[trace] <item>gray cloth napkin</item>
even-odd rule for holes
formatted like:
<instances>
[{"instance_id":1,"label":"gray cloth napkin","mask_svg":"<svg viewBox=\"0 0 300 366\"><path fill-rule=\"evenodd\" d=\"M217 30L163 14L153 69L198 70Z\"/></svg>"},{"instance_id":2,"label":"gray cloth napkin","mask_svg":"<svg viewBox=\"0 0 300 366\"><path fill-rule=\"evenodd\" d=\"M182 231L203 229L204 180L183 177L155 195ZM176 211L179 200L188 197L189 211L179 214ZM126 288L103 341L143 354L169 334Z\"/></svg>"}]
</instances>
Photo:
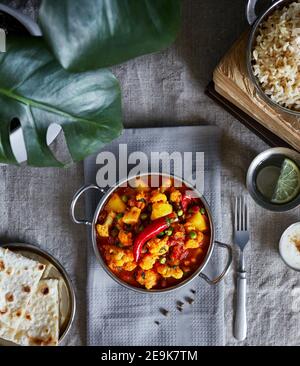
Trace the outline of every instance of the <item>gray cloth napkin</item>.
<instances>
[{"instance_id":1,"label":"gray cloth napkin","mask_svg":"<svg viewBox=\"0 0 300 366\"><path fill-rule=\"evenodd\" d=\"M198 277L185 287L168 294L140 294L122 287L108 276L97 261L90 244L88 254L87 307L87 339L88 345L130 346L138 345L185 346L224 345L224 285L221 283L215 286L211 286ZM128 144L128 153L135 151L142 151L149 156L150 152L159 152L166 151L170 153L175 151L204 152L205 181L204 186L205 197L210 205L216 225L216 238L221 239L220 225L220 158L219 154L220 134L218 128L210 126L134 129L125 130L121 137L105 148L105 151L112 151L118 158L119 144ZM210 261L206 267L204 272L210 276L214 276L223 270L223 253L216 248ZM96 163L96 154L85 160L85 183L96 183L96 174L99 168ZM95 192L90 192L86 197L86 214L91 218L98 202ZM178 300L185 302L184 297L192 295L190 291L193 287L196 291L194 304L190 305L186 303L181 313L175 308ZM160 307L169 310L169 314L166 318L159 312ZM159 326L154 322L159 321Z\"/></svg>"}]
</instances>

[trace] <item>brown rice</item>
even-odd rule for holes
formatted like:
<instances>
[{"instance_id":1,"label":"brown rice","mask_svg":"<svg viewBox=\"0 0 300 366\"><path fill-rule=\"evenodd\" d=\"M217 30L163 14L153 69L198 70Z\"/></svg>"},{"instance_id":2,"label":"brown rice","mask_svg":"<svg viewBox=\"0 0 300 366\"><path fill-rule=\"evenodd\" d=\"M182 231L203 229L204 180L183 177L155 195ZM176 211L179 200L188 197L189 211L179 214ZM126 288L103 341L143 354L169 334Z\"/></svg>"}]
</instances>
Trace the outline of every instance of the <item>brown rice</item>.
<instances>
[{"instance_id":1,"label":"brown rice","mask_svg":"<svg viewBox=\"0 0 300 366\"><path fill-rule=\"evenodd\" d=\"M259 28L259 33L256 40L256 45L253 51L253 66L254 74L258 79L264 92L275 102L285 107L293 110L300 111L300 0L296 0L287 7L275 11L267 20L263 22Z\"/></svg>"}]
</instances>

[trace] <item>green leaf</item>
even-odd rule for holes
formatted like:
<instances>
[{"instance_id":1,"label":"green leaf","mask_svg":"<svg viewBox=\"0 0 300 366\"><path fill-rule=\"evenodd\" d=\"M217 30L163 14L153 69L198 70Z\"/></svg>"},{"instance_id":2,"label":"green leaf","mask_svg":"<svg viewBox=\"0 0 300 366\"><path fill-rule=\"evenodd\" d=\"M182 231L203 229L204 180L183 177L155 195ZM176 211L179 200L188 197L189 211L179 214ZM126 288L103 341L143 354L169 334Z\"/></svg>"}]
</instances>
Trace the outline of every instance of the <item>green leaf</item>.
<instances>
[{"instance_id":1,"label":"green leaf","mask_svg":"<svg viewBox=\"0 0 300 366\"><path fill-rule=\"evenodd\" d=\"M28 164L34 166L63 166L53 155L46 143L46 134L49 126L53 123L59 124L63 129L67 145L74 161L78 161L97 151L120 134L122 129L121 118L121 101L120 90L118 82L111 72L105 69L81 73L71 73L63 69L47 49L43 40L38 38L8 39L6 53L0 53L0 162L9 163L16 163L10 145L9 139L10 123L13 118L18 118L21 122L28 158Z\"/></svg>"},{"instance_id":2,"label":"green leaf","mask_svg":"<svg viewBox=\"0 0 300 366\"><path fill-rule=\"evenodd\" d=\"M43 0L39 15L39 20L45 37L56 57L64 68L73 71L80 71L87 70L115 65L137 56L161 50L166 47L174 41L180 25L181 0L85 0L83 5L83 0Z\"/></svg>"}]
</instances>

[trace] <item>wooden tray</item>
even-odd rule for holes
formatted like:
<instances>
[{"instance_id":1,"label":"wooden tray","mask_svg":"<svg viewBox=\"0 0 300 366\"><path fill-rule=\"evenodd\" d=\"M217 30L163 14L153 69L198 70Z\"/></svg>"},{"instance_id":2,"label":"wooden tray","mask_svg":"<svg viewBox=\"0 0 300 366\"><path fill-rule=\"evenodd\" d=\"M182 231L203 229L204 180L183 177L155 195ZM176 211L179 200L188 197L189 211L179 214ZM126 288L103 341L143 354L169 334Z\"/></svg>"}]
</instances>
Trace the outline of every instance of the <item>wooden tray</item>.
<instances>
[{"instance_id":1,"label":"wooden tray","mask_svg":"<svg viewBox=\"0 0 300 366\"><path fill-rule=\"evenodd\" d=\"M246 63L246 58L240 55L246 55L246 50L248 33L245 33L234 45L231 49L220 62L214 72L213 79L213 83L208 86L207 93L222 105L251 130L272 146L288 146L300 152L300 119L289 114L274 109L263 101L257 94L253 84L248 77Z\"/></svg>"}]
</instances>

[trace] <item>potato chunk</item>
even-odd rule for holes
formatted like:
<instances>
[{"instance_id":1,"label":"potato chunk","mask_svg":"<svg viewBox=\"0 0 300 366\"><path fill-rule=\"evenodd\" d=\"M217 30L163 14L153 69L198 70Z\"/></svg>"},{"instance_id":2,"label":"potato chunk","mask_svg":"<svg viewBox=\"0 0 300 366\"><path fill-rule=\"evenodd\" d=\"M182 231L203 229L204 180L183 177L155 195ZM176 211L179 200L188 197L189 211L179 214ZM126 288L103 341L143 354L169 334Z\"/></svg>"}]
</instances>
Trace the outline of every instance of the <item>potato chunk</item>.
<instances>
[{"instance_id":1,"label":"potato chunk","mask_svg":"<svg viewBox=\"0 0 300 366\"><path fill-rule=\"evenodd\" d=\"M121 213L125 212L126 208L126 204L125 204L117 193L114 193L107 204L106 207L107 210L116 212L117 213Z\"/></svg>"},{"instance_id":2,"label":"potato chunk","mask_svg":"<svg viewBox=\"0 0 300 366\"><path fill-rule=\"evenodd\" d=\"M167 202L167 196L164 194L157 191L151 196L150 201L151 202L153 203L158 202Z\"/></svg>"},{"instance_id":3,"label":"potato chunk","mask_svg":"<svg viewBox=\"0 0 300 366\"><path fill-rule=\"evenodd\" d=\"M122 220L125 224L129 224L130 225L135 224L138 222L141 211L141 209L136 207L132 207L129 212L128 210L123 217Z\"/></svg>"},{"instance_id":4,"label":"potato chunk","mask_svg":"<svg viewBox=\"0 0 300 366\"><path fill-rule=\"evenodd\" d=\"M188 222L197 229L204 232L208 230L209 228L208 223L206 217L199 212L196 212L192 217L188 219Z\"/></svg>"},{"instance_id":5,"label":"potato chunk","mask_svg":"<svg viewBox=\"0 0 300 366\"><path fill-rule=\"evenodd\" d=\"M151 220L154 220L168 215L173 212L173 206L168 203L159 202L157 203L153 203L152 208Z\"/></svg>"},{"instance_id":6,"label":"potato chunk","mask_svg":"<svg viewBox=\"0 0 300 366\"><path fill-rule=\"evenodd\" d=\"M134 262L127 262L129 263L125 263L123 266L123 269L126 271L133 271L137 266L138 265Z\"/></svg>"}]
</instances>

